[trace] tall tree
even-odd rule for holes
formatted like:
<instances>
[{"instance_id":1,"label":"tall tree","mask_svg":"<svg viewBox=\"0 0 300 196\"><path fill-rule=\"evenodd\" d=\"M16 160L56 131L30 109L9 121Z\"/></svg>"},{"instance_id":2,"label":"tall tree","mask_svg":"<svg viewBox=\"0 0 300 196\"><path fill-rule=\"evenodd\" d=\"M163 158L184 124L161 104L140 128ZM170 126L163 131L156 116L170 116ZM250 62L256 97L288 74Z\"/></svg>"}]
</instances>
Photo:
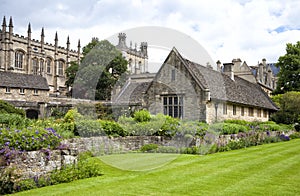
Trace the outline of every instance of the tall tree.
<instances>
[{"instance_id":1,"label":"tall tree","mask_svg":"<svg viewBox=\"0 0 300 196\"><path fill-rule=\"evenodd\" d=\"M288 43L286 46L286 53L284 56L280 56L276 65L278 67L280 67L280 71L278 74L279 80L278 78L277 87L273 93L274 94L282 94L289 91L300 91L300 41L299 41L295 44Z\"/></svg>"},{"instance_id":2,"label":"tall tree","mask_svg":"<svg viewBox=\"0 0 300 196\"><path fill-rule=\"evenodd\" d=\"M67 80L66 85L73 87L72 90L72 96L77 98L81 98L101 100L111 100L111 92L115 85L119 82L124 80L124 75L126 74L127 66L128 62L123 58L121 52L114 47L109 41L105 40L100 41L96 38L93 38L91 42L84 47L83 48L83 57L80 66L76 65L76 63L72 64L67 70Z\"/></svg>"}]
</instances>

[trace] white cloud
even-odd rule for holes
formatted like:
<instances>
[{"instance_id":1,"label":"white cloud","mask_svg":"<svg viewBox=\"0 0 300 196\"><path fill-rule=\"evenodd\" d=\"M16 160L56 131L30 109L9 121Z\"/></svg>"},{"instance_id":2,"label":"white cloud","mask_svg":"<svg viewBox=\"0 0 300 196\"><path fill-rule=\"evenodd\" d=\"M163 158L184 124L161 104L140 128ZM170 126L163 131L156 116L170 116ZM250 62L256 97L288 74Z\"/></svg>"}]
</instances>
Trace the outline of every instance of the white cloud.
<instances>
[{"instance_id":1,"label":"white cloud","mask_svg":"<svg viewBox=\"0 0 300 196\"><path fill-rule=\"evenodd\" d=\"M279 56L285 54L285 45L289 42L294 43L299 40L300 34L300 25L299 20L300 6L300 2L296 0L286 0L288 1L274 0L270 1L264 0L231 0L219 1L215 0L209 1L188 1L180 0L166 1L154 0L150 1L134 0L130 1L122 0L91 0L87 1L81 0L52 0L40 1L36 0L18 1L3 0L0 8L0 12L7 17L13 16L15 29L16 33L26 35L28 22L31 22L34 38L39 40L41 28L45 27L46 41L53 43L55 31L58 31L60 45L65 46L66 38L69 34L71 41L71 48L76 49L78 39L81 39L82 46L86 45L94 36L103 39L126 29L142 26L152 26L152 25L172 28L186 34L199 42L210 54L215 61L219 59L223 62L229 62L234 58L240 58L250 64L256 64L258 60L265 58L271 62L276 62ZM278 29L283 31L279 33Z\"/></svg>"}]
</instances>

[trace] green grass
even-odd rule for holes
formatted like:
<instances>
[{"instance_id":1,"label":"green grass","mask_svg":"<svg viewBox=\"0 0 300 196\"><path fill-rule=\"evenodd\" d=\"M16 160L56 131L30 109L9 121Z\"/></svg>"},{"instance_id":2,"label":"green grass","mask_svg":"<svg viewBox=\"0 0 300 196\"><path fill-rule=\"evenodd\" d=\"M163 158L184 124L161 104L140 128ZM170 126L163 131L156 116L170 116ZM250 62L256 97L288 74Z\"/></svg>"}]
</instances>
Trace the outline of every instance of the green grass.
<instances>
[{"instance_id":1,"label":"green grass","mask_svg":"<svg viewBox=\"0 0 300 196\"><path fill-rule=\"evenodd\" d=\"M102 167L104 175L99 177L81 180L70 183L41 188L19 193L17 195L80 195L188 195L294 195L300 195L300 139L290 141L253 147L250 148L203 156L191 155L179 155L174 161L167 159L173 156L167 155L164 157L160 154L140 154L141 159L138 159L137 154L115 155L101 158L107 163L112 164L116 167L103 163ZM124 168L125 165L135 165L140 171L121 170L115 167ZM159 162L162 166L157 168ZM125 167L127 170L131 167Z\"/></svg>"}]
</instances>

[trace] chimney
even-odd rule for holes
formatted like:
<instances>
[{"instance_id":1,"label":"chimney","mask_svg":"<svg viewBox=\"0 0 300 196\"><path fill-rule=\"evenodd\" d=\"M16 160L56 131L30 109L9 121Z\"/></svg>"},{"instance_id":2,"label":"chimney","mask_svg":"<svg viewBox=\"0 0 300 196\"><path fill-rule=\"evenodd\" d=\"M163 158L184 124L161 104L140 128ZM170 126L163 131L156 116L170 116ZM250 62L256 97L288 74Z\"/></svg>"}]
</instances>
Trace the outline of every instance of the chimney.
<instances>
[{"instance_id":1,"label":"chimney","mask_svg":"<svg viewBox=\"0 0 300 196\"><path fill-rule=\"evenodd\" d=\"M216 63L217 65L217 71L221 72L222 71L221 64L221 63L219 59Z\"/></svg>"},{"instance_id":2,"label":"chimney","mask_svg":"<svg viewBox=\"0 0 300 196\"><path fill-rule=\"evenodd\" d=\"M258 78L259 82L263 83L264 85L264 67L263 63L259 63L258 68Z\"/></svg>"},{"instance_id":3,"label":"chimney","mask_svg":"<svg viewBox=\"0 0 300 196\"><path fill-rule=\"evenodd\" d=\"M241 62L242 62L240 58L236 58L238 59L234 59L232 60L233 66L233 71L236 72L240 71Z\"/></svg>"},{"instance_id":4,"label":"chimney","mask_svg":"<svg viewBox=\"0 0 300 196\"><path fill-rule=\"evenodd\" d=\"M223 71L223 73L227 75L233 80L234 80L233 64L234 63L224 63L223 66L224 66Z\"/></svg>"}]
</instances>

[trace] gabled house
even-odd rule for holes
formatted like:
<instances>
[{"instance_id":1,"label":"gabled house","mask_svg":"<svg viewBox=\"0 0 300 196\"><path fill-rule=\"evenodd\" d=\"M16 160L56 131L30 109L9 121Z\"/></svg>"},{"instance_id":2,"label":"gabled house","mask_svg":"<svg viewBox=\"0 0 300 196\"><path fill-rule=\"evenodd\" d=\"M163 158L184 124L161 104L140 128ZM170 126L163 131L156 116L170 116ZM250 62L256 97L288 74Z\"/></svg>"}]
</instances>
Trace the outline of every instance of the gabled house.
<instances>
[{"instance_id":1,"label":"gabled house","mask_svg":"<svg viewBox=\"0 0 300 196\"><path fill-rule=\"evenodd\" d=\"M47 102L49 102L49 87L46 79L40 75L27 74L17 73L5 71L0 71L0 100L4 100L13 103L15 106L24 108L27 113L27 117L33 118L42 117L44 116L44 108Z\"/></svg>"},{"instance_id":2,"label":"gabled house","mask_svg":"<svg viewBox=\"0 0 300 196\"><path fill-rule=\"evenodd\" d=\"M183 119L204 121L210 123L227 119L238 119L250 121L268 121L271 113L277 111L276 105L271 101L269 97L258 84L249 81L235 75L233 69L233 63L229 63L223 64L223 70L215 71L211 66L206 67L190 61L186 59L174 48L173 48L153 80L146 89L144 99L145 106L153 114L161 113Z\"/></svg>"}]
</instances>

